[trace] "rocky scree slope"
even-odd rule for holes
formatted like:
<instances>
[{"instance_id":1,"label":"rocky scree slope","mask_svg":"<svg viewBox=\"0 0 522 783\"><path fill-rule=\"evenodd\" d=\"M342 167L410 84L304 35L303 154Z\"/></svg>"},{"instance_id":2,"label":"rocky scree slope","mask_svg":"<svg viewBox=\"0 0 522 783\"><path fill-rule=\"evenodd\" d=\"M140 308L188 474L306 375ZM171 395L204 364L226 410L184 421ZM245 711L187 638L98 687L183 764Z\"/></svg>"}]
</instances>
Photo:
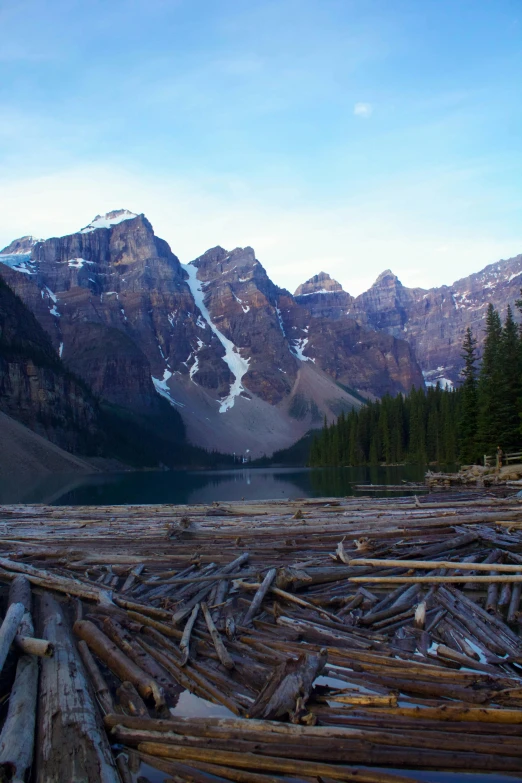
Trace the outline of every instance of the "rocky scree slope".
<instances>
[{"instance_id":1,"label":"rocky scree slope","mask_svg":"<svg viewBox=\"0 0 522 783\"><path fill-rule=\"evenodd\" d=\"M210 448L259 454L289 445L326 416L330 418L360 402L360 396L408 390L412 384L422 384L421 372L407 343L363 327L353 319L341 318L338 323L315 311L306 297L295 298L270 280L251 248L213 248L183 267L166 242L157 237L145 216L119 210L98 217L82 230L70 235L31 243L31 247L14 243L0 254L0 272L34 313L66 365L85 380L102 399L145 415L158 409L158 394L182 415L191 442Z\"/></svg>"}]
</instances>

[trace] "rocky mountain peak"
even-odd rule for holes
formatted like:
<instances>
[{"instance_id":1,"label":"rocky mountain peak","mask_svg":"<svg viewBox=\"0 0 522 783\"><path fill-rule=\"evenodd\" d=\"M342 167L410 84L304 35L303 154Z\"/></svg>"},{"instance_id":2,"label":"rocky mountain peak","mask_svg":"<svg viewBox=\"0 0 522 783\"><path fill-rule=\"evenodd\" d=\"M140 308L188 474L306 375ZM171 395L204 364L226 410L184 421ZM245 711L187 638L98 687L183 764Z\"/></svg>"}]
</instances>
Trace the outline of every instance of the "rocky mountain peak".
<instances>
[{"instance_id":1,"label":"rocky mountain peak","mask_svg":"<svg viewBox=\"0 0 522 783\"><path fill-rule=\"evenodd\" d=\"M30 254L32 249L39 241L43 241L29 235L27 235L14 240L8 245L0 251L0 255L23 255Z\"/></svg>"},{"instance_id":2,"label":"rocky mountain peak","mask_svg":"<svg viewBox=\"0 0 522 783\"><path fill-rule=\"evenodd\" d=\"M92 222L80 230L80 233L88 233L101 228L109 228L123 221L136 218L138 215L126 209L120 209L108 212L104 215L97 215Z\"/></svg>"},{"instance_id":3,"label":"rocky mountain peak","mask_svg":"<svg viewBox=\"0 0 522 783\"><path fill-rule=\"evenodd\" d=\"M332 278L328 273L322 272L314 276L301 285L299 285L295 292L294 296L306 296L312 294L318 294L336 292L342 292L343 289L340 283Z\"/></svg>"},{"instance_id":4,"label":"rocky mountain peak","mask_svg":"<svg viewBox=\"0 0 522 783\"><path fill-rule=\"evenodd\" d=\"M373 284L372 287L380 286L384 284L390 286L388 285L402 286L402 284L398 278L390 269L386 269L379 275Z\"/></svg>"}]
</instances>

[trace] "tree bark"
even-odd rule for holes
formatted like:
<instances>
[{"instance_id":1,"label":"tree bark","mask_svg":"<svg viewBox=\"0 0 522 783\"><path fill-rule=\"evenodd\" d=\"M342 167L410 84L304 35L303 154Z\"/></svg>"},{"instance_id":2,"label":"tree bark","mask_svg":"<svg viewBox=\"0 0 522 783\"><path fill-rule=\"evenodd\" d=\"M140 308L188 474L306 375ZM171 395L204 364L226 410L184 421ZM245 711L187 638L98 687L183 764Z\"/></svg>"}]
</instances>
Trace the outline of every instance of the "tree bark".
<instances>
[{"instance_id":1,"label":"tree bark","mask_svg":"<svg viewBox=\"0 0 522 783\"><path fill-rule=\"evenodd\" d=\"M42 633L57 645L54 657L42 659L38 727L38 757L36 783L58 783L69 781L76 783L120 783L106 736L100 724L82 664L76 650L60 606L54 598L45 593L40 602Z\"/></svg>"}]
</instances>

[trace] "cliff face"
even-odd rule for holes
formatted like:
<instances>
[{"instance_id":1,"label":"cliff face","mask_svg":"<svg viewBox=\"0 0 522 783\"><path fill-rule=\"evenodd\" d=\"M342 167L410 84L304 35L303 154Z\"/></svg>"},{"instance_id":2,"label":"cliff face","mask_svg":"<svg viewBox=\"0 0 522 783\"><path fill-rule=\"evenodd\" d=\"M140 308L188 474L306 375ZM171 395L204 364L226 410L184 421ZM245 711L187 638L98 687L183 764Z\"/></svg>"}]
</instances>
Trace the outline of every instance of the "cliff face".
<instances>
[{"instance_id":1,"label":"cliff face","mask_svg":"<svg viewBox=\"0 0 522 783\"><path fill-rule=\"evenodd\" d=\"M410 345L403 340L363 327L355 319L346 316L347 308L353 299L340 288L318 292L314 291L295 297L297 307L292 307L288 300L285 319L289 333L297 336L304 356L312 361L338 383L369 397L380 396L388 392L394 394L407 391L413 386L423 386L423 377Z\"/></svg>"},{"instance_id":2,"label":"cliff face","mask_svg":"<svg viewBox=\"0 0 522 783\"><path fill-rule=\"evenodd\" d=\"M103 440L103 434L99 427L97 403L90 393L67 372L54 351L49 338L38 323L36 319L0 277L0 410L21 422L36 432L65 449L96 454Z\"/></svg>"},{"instance_id":3,"label":"cliff face","mask_svg":"<svg viewBox=\"0 0 522 783\"><path fill-rule=\"evenodd\" d=\"M305 284L297 298L273 284L250 246L229 251L216 246L184 267L165 242L157 237L146 217L121 210L97 218L75 234L32 243L13 243L0 258L2 273L38 319L65 365L85 380L102 399L145 415L158 413L159 393L182 415L193 443L223 450L261 453L288 445L325 416L329 418L360 402L339 384L369 396L408 390L412 383L422 384L422 378L410 347L394 338L360 326L345 314L353 299L324 273Z\"/></svg>"},{"instance_id":4,"label":"cliff face","mask_svg":"<svg viewBox=\"0 0 522 783\"><path fill-rule=\"evenodd\" d=\"M459 280L451 285L427 290L418 288L410 289L403 286L395 275L388 270L381 275L370 289L354 300L347 310L348 314L363 325L407 340L414 350L428 383L447 380L453 384L457 382L463 365L461 354L463 340L467 326L471 327L481 347L484 337L484 323L487 307L490 302L504 317L508 303L512 306L519 296L522 283L522 255L490 265L481 271Z\"/></svg>"}]
</instances>

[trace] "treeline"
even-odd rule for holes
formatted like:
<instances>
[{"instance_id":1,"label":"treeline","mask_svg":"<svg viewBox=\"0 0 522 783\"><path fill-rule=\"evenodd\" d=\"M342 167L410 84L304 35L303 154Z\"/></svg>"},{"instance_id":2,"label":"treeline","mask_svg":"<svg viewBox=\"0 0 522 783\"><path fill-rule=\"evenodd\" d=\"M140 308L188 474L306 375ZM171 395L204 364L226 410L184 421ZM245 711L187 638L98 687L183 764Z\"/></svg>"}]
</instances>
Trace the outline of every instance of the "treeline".
<instances>
[{"instance_id":1,"label":"treeline","mask_svg":"<svg viewBox=\"0 0 522 783\"><path fill-rule=\"evenodd\" d=\"M478 371L477 341L469 327L466 333L463 348L464 367L460 386L454 390L443 389L438 385L425 390L412 388L409 395L385 396L380 400L368 403L359 410L342 414L334 424L324 426L311 445L309 460L310 466L329 466L393 464L404 462L424 464L431 462L446 463L458 462L469 463L481 460L484 454L494 455L498 444L505 451L518 450L522 442L522 331L515 321L509 306L504 324L493 306L489 305L486 318L485 341ZM522 299L515 304L522 310Z\"/></svg>"}]
</instances>

